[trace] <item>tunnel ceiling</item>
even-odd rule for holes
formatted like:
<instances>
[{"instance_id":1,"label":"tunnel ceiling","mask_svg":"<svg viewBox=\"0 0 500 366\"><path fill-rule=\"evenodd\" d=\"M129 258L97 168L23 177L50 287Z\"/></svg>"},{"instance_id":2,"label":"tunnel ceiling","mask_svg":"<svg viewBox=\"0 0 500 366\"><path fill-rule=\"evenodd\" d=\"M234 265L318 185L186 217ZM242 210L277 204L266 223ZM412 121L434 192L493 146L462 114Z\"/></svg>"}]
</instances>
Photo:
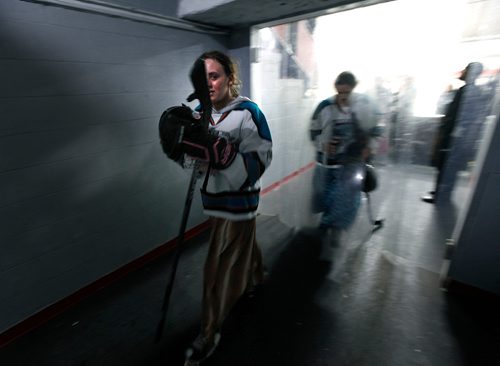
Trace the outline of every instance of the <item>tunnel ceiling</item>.
<instances>
[{"instance_id":1,"label":"tunnel ceiling","mask_svg":"<svg viewBox=\"0 0 500 366\"><path fill-rule=\"evenodd\" d=\"M180 18L191 21L227 28L239 28L266 23L278 22L287 18L300 17L306 17L306 15L316 16L326 14L332 9L339 9L376 4L394 0L282 0L233 0L221 5L210 8L206 10L187 12L183 14L178 14Z\"/></svg>"}]
</instances>

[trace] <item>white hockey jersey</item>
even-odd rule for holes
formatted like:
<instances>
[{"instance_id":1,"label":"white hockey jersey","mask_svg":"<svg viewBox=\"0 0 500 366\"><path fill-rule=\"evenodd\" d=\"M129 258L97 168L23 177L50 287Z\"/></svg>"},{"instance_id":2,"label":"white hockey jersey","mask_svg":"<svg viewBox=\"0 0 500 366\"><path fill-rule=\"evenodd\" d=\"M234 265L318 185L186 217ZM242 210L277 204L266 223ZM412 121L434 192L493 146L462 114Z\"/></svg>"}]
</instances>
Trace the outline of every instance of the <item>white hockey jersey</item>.
<instances>
[{"instance_id":1,"label":"white hockey jersey","mask_svg":"<svg viewBox=\"0 0 500 366\"><path fill-rule=\"evenodd\" d=\"M206 215L236 220L245 220L255 217L259 202L260 188L260 178L272 161L272 140L270 130L264 115L258 106L248 98L240 96L220 110L212 110L209 127L210 132L224 137L231 143L238 147L238 153L234 161L228 168L221 170L211 170L207 180L201 190L204 211Z\"/></svg>"},{"instance_id":2,"label":"white hockey jersey","mask_svg":"<svg viewBox=\"0 0 500 366\"><path fill-rule=\"evenodd\" d=\"M380 115L376 106L365 94L352 93L351 98L351 104L350 108L342 109L338 107L335 101L335 97L328 98L319 103L314 112L310 122L310 127L311 139L315 145L317 152L316 159L318 163L334 164L342 162L347 158L349 147L353 145L359 137L357 131L361 131L365 134L369 135L378 122ZM335 156L331 156L325 159L324 152L324 148L329 141L334 138L340 141Z\"/></svg>"}]
</instances>

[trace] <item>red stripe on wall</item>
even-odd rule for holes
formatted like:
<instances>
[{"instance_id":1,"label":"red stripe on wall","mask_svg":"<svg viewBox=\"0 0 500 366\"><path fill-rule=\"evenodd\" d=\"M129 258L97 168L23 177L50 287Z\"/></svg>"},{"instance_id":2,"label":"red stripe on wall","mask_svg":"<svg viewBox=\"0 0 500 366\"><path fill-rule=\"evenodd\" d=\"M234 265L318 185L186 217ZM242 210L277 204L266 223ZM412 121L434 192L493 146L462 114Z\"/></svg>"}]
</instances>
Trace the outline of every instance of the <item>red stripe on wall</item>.
<instances>
[{"instance_id":1,"label":"red stripe on wall","mask_svg":"<svg viewBox=\"0 0 500 366\"><path fill-rule=\"evenodd\" d=\"M175 238L149 252L103 277L84 287L72 294L55 303L50 305L36 313L4 332L0 334L0 349L20 337L41 326L81 301L95 293L99 290L114 283L127 275L133 271L143 267L159 257L168 253L174 249L176 245L177 238ZM279 181L268 186L261 191L262 196L277 189L299 175L302 174L313 167L315 163L311 162L305 166L293 172ZM207 220L186 232L184 239L189 240L199 235L209 228L209 221Z\"/></svg>"},{"instance_id":2,"label":"red stripe on wall","mask_svg":"<svg viewBox=\"0 0 500 366\"><path fill-rule=\"evenodd\" d=\"M264 195L274 190L278 189L283 185L289 182L290 180L312 168L315 164L315 162L310 162L310 163L303 167L293 172L279 181L272 184L265 188L261 191L261 194Z\"/></svg>"},{"instance_id":3,"label":"red stripe on wall","mask_svg":"<svg viewBox=\"0 0 500 366\"><path fill-rule=\"evenodd\" d=\"M4 332L0 334L0 349L14 340L22 336L39 327L93 294L105 287L114 283L127 275L133 271L143 267L149 263L175 248L177 239L175 238L114 271L107 275L82 288L74 293L53 304L43 309ZM184 240L189 240L199 235L209 228L209 222L208 220L186 232Z\"/></svg>"}]
</instances>

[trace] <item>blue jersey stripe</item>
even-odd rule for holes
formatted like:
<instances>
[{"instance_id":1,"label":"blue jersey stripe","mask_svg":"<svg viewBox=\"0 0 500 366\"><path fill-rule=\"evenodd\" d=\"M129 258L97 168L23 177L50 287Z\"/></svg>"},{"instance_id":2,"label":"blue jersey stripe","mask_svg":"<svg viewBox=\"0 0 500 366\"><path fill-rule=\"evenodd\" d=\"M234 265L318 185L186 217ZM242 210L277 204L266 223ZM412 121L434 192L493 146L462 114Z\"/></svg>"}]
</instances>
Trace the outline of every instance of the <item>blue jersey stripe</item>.
<instances>
[{"instance_id":1,"label":"blue jersey stripe","mask_svg":"<svg viewBox=\"0 0 500 366\"><path fill-rule=\"evenodd\" d=\"M252 119L256 125L260 137L268 141L272 141L270 130L266 119L264 115L260 109L257 104L251 101L242 101L238 106L233 109L236 110L247 110L252 114Z\"/></svg>"},{"instance_id":2,"label":"blue jersey stripe","mask_svg":"<svg viewBox=\"0 0 500 366\"><path fill-rule=\"evenodd\" d=\"M203 205L205 209L237 213L252 212L258 208L260 190L253 191L233 192L210 193L202 189L201 192Z\"/></svg>"}]
</instances>

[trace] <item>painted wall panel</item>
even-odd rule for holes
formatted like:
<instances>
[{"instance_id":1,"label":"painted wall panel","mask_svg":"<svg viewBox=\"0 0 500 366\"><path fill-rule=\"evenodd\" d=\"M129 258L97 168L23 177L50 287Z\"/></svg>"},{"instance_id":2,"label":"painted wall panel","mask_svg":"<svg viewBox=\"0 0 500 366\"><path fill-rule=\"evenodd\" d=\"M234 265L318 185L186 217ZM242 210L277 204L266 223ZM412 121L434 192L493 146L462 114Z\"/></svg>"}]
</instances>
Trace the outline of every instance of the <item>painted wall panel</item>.
<instances>
[{"instance_id":1,"label":"painted wall panel","mask_svg":"<svg viewBox=\"0 0 500 366\"><path fill-rule=\"evenodd\" d=\"M0 132L0 332L172 239L177 235L186 189L190 174L166 158L160 148L157 129L159 117L166 107L182 103L192 90L188 75L195 58L208 48L225 49L226 38L153 25L55 7L19 1L0 2ZM188 228L205 221L199 198L196 194Z\"/></svg>"},{"instance_id":2,"label":"painted wall panel","mask_svg":"<svg viewBox=\"0 0 500 366\"><path fill-rule=\"evenodd\" d=\"M461 237L457 240L456 251L453 256L450 269L449 276L456 280L479 288L493 293L500 294L500 278L498 269L500 265L500 243L499 239L500 233L498 223L500 219L500 195L498 187L500 186L500 174L490 174L486 179L485 185L480 197L476 198L479 200L477 210L466 221L467 229L463 229Z\"/></svg>"},{"instance_id":3,"label":"painted wall panel","mask_svg":"<svg viewBox=\"0 0 500 366\"><path fill-rule=\"evenodd\" d=\"M157 118L170 103L175 103L183 89L179 88L178 91L167 90L160 92L142 92L122 94L101 94L58 96L16 97L10 97L2 98L0 109L5 117L0 128L0 136L30 132L36 132L61 128L72 128L80 126L98 125L106 123L114 123L126 120L133 120L149 118ZM186 88L185 93L192 92Z\"/></svg>"},{"instance_id":4,"label":"painted wall panel","mask_svg":"<svg viewBox=\"0 0 500 366\"><path fill-rule=\"evenodd\" d=\"M455 227L453 238L455 245L447 276L452 279L500 295L500 273L498 269L500 265L500 228L498 224L500 220L500 178L498 141L500 140L500 126L498 118L498 102L492 112L492 117L488 119L488 124L486 130L486 141L480 148L478 165L474 173L474 180L477 181L477 185L466 210Z\"/></svg>"}]
</instances>

